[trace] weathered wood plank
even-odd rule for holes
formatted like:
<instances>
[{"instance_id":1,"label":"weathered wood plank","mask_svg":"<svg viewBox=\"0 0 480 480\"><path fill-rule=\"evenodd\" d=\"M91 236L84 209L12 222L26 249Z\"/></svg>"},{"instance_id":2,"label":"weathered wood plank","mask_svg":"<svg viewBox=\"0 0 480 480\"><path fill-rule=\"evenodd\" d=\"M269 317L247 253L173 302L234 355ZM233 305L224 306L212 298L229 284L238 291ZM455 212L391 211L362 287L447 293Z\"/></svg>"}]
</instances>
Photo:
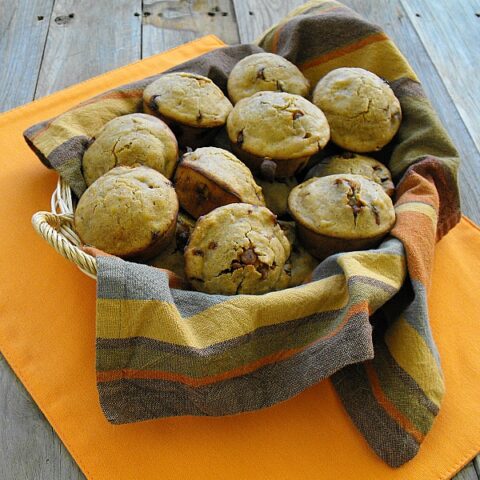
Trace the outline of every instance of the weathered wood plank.
<instances>
[{"instance_id":1,"label":"weathered wood plank","mask_svg":"<svg viewBox=\"0 0 480 480\"><path fill-rule=\"evenodd\" d=\"M445 84L478 149L480 150L480 130L479 126L480 96L480 20L477 16L480 12L480 2L476 0L456 0L447 6L446 2L418 0L402 0L402 4Z\"/></svg>"},{"instance_id":2,"label":"weathered wood plank","mask_svg":"<svg viewBox=\"0 0 480 480\"><path fill-rule=\"evenodd\" d=\"M54 0L25 0L21 2L12 2L8 0L0 0L0 56L2 64L0 71L0 112L7 110L28 102L33 99L48 29L50 16L53 8Z\"/></svg>"},{"instance_id":3,"label":"weathered wood plank","mask_svg":"<svg viewBox=\"0 0 480 480\"><path fill-rule=\"evenodd\" d=\"M233 5L231 0L183 0L177 1L164 0L143 5L142 58L150 56L154 54L182 44L207 34L215 34L227 44L234 44L239 43L239 37Z\"/></svg>"},{"instance_id":4,"label":"weathered wood plank","mask_svg":"<svg viewBox=\"0 0 480 480\"><path fill-rule=\"evenodd\" d=\"M28 393L7 364L4 358L0 354L0 410L1 414L0 427L0 479L5 480L13 480L26 479L30 480L59 479L80 480L85 478L48 422L38 408Z\"/></svg>"},{"instance_id":5,"label":"weathered wood plank","mask_svg":"<svg viewBox=\"0 0 480 480\"><path fill-rule=\"evenodd\" d=\"M46 46L35 97L40 97L60 89L139 59L141 54L141 0L116 0L115 3L92 0L56 0L51 20Z\"/></svg>"},{"instance_id":6,"label":"weathered wood plank","mask_svg":"<svg viewBox=\"0 0 480 480\"><path fill-rule=\"evenodd\" d=\"M459 472L453 477L452 476L452 480L478 480L478 477L476 471L472 462L471 462L467 465Z\"/></svg>"},{"instance_id":7,"label":"weathered wood plank","mask_svg":"<svg viewBox=\"0 0 480 480\"><path fill-rule=\"evenodd\" d=\"M303 0L233 0L235 8L241 43L250 43L255 41L260 35L265 30L282 19L287 13L306 2Z\"/></svg>"}]
</instances>

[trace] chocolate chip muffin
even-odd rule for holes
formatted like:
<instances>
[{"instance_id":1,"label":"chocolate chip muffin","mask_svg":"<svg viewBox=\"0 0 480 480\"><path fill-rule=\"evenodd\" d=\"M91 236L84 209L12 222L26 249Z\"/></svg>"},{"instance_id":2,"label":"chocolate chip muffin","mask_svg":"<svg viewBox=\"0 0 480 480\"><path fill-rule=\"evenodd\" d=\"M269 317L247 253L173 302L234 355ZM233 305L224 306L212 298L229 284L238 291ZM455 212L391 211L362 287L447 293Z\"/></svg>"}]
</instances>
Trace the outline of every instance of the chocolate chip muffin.
<instances>
[{"instance_id":1,"label":"chocolate chip muffin","mask_svg":"<svg viewBox=\"0 0 480 480\"><path fill-rule=\"evenodd\" d=\"M295 177L287 177L289 178L279 179L276 181L269 181L257 178L255 180L257 184L261 187L267 208L268 208L279 217L286 215L288 212L288 204L287 206L288 197L291 191L298 183Z\"/></svg>"},{"instance_id":2,"label":"chocolate chip muffin","mask_svg":"<svg viewBox=\"0 0 480 480\"><path fill-rule=\"evenodd\" d=\"M163 75L145 88L143 95L144 111L154 114L166 122L173 130L181 146L194 148L208 144L215 134L218 128L225 124L227 117L232 109L232 105L229 100L215 83L208 78L197 74L181 72L176 72Z\"/></svg>"},{"instance_id":3,"label":"chocolate chip muffin","mask_svg":"<svg viewBox=\"0 0 480 480\"><path fill-rule=\"evenodd\" d=\"M234 67L229 76L227 86L229 96L234 104L240 100L250 96L260 91L272 91L285 92L302 96L307 96L310 86L308 81L297 67L283 57L272 53L265 52L247 56L238 62Z\"/></svg>"},{"instance_id":4,"label":"chocolate chip muffin","mask_svg":"<svg viewBox=\"0 0 480 480\"><path fill-rule=\"evenodd\" d=\"M402 116L400 104L389 85L379 77L369 71L359 68L339 68L330 72L319 81L313 92L313 101L325 114L330 125L332 141L344 149L359 153L379 150L392 140L400 126Z\"/></svg>"},{"instance_id":5,"label":"chocolate chip muffin","mask_svg":"<svg viewBox=\"0 0 480 480\"><path fill-rule=\"evenodd\" d=\"M389 169L383 164L373 158L348 152L325 158L307 173L305 180L315 177L321 177L338 174L352 174L361 175L375 182L381 186L389 196L393 196L395 189Z\"/></svg>"},{"instance_id":6,"label":"chocolate chip muffin","mask_svg":"<svg viewBox=\"0 0 480 480\"><path fill-rule=\"evenodd\" d=\"M311 156L321 150L329 140L330 130L325 116L321 110L304 98L293 94L277 92L259 92L250 97L240 100L235 106L227 120L227 132L232 145L233 152L251 168L253 172L262 176L267 179L279 178L292 176L301 170Z\"/></svg>"},{"instance_id":7,"label":"chocolate chip muffin","mask_svg":"<svg viewBox=\"0 0 480 480\"><path fill-rule=\"evenodd\" d=\"M111 170L90 185L80 199L75 212L75 229L84 244L92 245L106 252L120 257L145 260L158 254L173 239L179 205L173 186L169 180L157 171L143 166L133 168L122 166Z\"/></svg>"},{"instance_id":8,"label":"chocolate chip muffin","mask_svg":"<svg viewBox=\"0 0 480 480\"><path fill-rule=\"evenodd\" d=\"M295 222L285 221L279 221L280 226L284 232L291 246L291 253L285 264L284 269L276 286L277 290L293 287L300 285L309 279L313 271L319 263L302 245L297 239Z\"/></svg>"},{"instance_id":9,"label":"chocolate chip muffin","mask_svg":"<svg viewBox=\"0 0 480 480\"><path fill-rule=\"evenodd\" d=\"M204 147L185 154L177 169L175 176L175 187L181 206L195 218L205 214L220 206L237 202L264 206L265 204L261 189L256 183L249 169L241 161L228 151L214 147Z\"/></svg>"},{"instance_id":10,"label":"chocolate chip muffin","mask_svg":"<svg viewBox=\"0 0 480 480\"><path fill-rule=\"evenodd\" d=\"M310 179L294 188L289 197L288 203L291 214L296 222L300 239L309 252L317 258L322 259L332 254L344 251L349 251L374 247L391 229L395 222L395 213L391 199L380 185L360 175L342 174Z\"/></svg>"},{"instance_id":11,"label":"chocolate chip muffin","mask_svg":"<svg viewBox=\"0 0 480 480\"><path fill-rule=\"evenodd\" d=\"M290 256L290 244L278 223L274 214L264 207L255 206L243 203L234 203L216 209L199 219L191 236L185 252L185 270L187 278L195 289L203 292L230 295L235 294L260 294L274 290L284 267L286 259Z\"/></svg>"},{"instance_id":12,"label":"chocolate chip muffin","mask_svg":"<svg viewBox=\"0 0 480 480\"><path fill-rule=\"evenodd\" d=\"M146 165L156 170L168 178L172 176L178 157L178 149L177 140L168 126L161 120L153 116L140 113L136 113L118 117L106 123L84 154L82 164L84 177L87 185L91 185L95 180L116 166Z\"/></svg>"},{"instance_id":13,"label":"chocolate chip muffin","mask_svg":"<svg viewBox=\"0 0 480 480\"><path fill-rule=\"evenodd\" d=\"M192 232L195 225L195 220L182 212L179 212L177 220L175 236L169 244L163 249L161 253L149 261L149 265L159 268L167 269L174 272L181 280L185 280L185 272L184 249Z\"/></svg>"}]
</instances>

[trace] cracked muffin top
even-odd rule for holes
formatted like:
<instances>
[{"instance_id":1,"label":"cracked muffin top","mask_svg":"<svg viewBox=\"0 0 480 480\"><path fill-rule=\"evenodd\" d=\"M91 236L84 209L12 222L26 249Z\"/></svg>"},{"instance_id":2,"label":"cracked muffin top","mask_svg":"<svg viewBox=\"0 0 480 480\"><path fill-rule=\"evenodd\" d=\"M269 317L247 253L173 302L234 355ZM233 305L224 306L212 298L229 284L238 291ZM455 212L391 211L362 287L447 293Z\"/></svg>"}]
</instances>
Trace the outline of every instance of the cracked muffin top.
<instances>
[{"instance_id":1,"label":"cracked muffin top","mask_svg":"<svg viewBox=\"0 0 480 480\"><path fill-rule=\"evenodd\" d=\"M82 162L83 173L87 185L91 185L95 180L113 168L120 165L131 166L139 164L148 166L158 171L168 178L172 176L178 157L178 147L176 138L168 126L161 120L153 116L139 113L117 117L105 124L84 154Z\"/></svg>"},{"instance_id":2,"label":"cracked muffin top","mask_svg":"<svg viewBox=\"0 0 480 480\"><path fill-rule=\"evenodd\" d=\"M345 68L336 69L330 72L319 81L313 92L313 101L325 114L330 125L332 141L344 149L360 153L379 150L393 139L400 126L402 116L400 104L389 85L379 77L371 72L360 68Z\"/></svg>"},{"instance_id":3,"label":"cracked muffin top","mask_svg":"<svg viewBox=\"0 0 480 480\"><path fill-rule=\"evenodd\" d=\"M190 73L178 72L163 75L145 88L143 95L144 103L150 111L157 113L166 118L191 127L208 128L217 127L225 124L227 117L232 109L232 104L217 85L210 79L201 75Z\"/></svg>"},{"instance_id":4,"label":"cracked muffin top","mask_svg":"<svg viewBox=\"0 0 480 480\"><path fill-rule=\"evenodd\" d=\"M309 171L305 178L306 180L315 177L322 177L337 174L352 174L361 175L379 184L389 196L392 196L395 190L390 171L385 165L371 157L345 152L343 154L327 157Z\"/></svg>"},{"instance_id":5,"label":"cracked muffin top","mask_svg":"<svg viewBox=\"0 0 480 480\"><path fill-rule=\"evenodd\" d=\"M380 185L360 175L342 174L310 179L294 188L290 194L288 202L290 211L295 220L310 231L326 236L347 239L362 239L376 237L389 231L395 223L395 213L391 199L385 192Z\"/></svg>"},{"instance_id":6,"label":"cracked muffin top","mask_svg":"<svg viewBox=\"0 0 480 480\"><path fill-rule=\"evenodd\" d=\"M169 180L157 171L143 166L133 168L121 166L111 170L96 181L82 194L75 212L75 228L83 243L92 245L108 253L122 257L148 258L157 254L173 238L179 205L173 186Z\"/></svg>"},{"instance_id":7,"label":"cracked muffin top","mask_svg":"<svg viewBox=\"0 0 480 480\"><path fill-rule=\"evenodd\" d=\"M229 76L227 86L229 96L234 104L240 100L261 91L274 91L285 92L305 96L308 94L310 85L308 81L297 67L282 56L271 53L258 53L246 57L239 61L234 67Z\"/></svg>"},{"instance_id":8,"label":"cracked muffin top","mask_svg":"<svg viewBox=\"0 0 480 480\"><path fill-rule=\"evenodd\" d=\"M240 202L263 206L266 204L261 189L256 183L251 172L245 164L229 151L215 147L204 147L185 154L176 172L175 179L175 185L181 206L195 217L199 216L227 203Z\"/></svg>"},{"instance_id":9,"label":"cracked muffin top","mask_svg":"<svg viewBox=\"0 0 480 480\"><path fill-rule=\"evenodd\" d=\"M229 295L236 294L260 294L275 290L286 261L290 254L290 245L274 214L264 207L240 203L236 203L219 207L198 220L185 251L185 270L187 278L195 289L203 292Z\"/></svg>"},{"instance_id":10,"label":"cracked muffin top","mask_svg":"<svg viewBox=\"0 0 480 480\"><path fill-rule=\"evenodd\" d=\"M240 100L233 109L227 120L227 132L231 142L246 152L259 157L266 157L277 160L301 158L311 156L323 148L330 138L330 129L324 114L320 109L304 98L293 94L278 92L259 92L250 97Z\"/></svg>"}]
</instances>

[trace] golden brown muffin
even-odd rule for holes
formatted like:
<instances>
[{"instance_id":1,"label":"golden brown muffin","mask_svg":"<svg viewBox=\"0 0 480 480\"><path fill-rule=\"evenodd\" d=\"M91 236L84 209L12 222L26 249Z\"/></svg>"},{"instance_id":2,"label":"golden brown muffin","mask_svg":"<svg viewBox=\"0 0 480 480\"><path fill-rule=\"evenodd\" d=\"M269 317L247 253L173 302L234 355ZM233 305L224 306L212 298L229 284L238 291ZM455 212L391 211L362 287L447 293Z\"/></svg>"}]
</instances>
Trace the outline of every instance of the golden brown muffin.
<instances>
[{"instance_id":1,"label":"golden brown muffin","mask_svg":"<svg viewBox=\"0 0 480 480\"><path fill-rule=\"evenodd\" d=\"M178 156L178 149L177 140L168 126L161 120L153 116L140 113L136 113L118 117L106 123L84 154L82 164L83 172L86 183L90 185L98 178L116 166L132 166L137 164L149 166L161 173L167 178L171 178L175 168Z\"/></svg>"},{"instance_id":2,"label":"golden brown muffin","mask_svg":"<svg viewBox=\"0 0 480 480\"><path fill-rule=\"evenodd\" d=\"M274 290L284 267L285 262L290 254L290 244L278 223L274 214L266 208L242 203L234 203L216 209L199 219L191 236L185 252L185 271L188 279L195 289L203 292L229 295L236 294L260 294Z\"/></svg>"},{"instance_id":3,"label":"golden brown muffin","mask_svg":"<svg viewBox=\"0 0 480 480\"><path fill-rule=\"evenodd\" d=\"M288 213L288 207L287 203L290 192L298 183L294 177L290 177L288 178L280 179L276 181L269 181L257 178L255 180L262 190L266 206L274 213L279 216L282 216Z\"/></svg>"},{"instance_id":4,"label":"golden brown muffin","mask_svg":"<svg viewBox=\"0 0 480 480\"><path fill-rule=\"evenodd\" d=\"M369 71L359 68L339 68L330 72L319 81L313 92L313 102L326 114L331 130L331 140L344 149L359 153L379 150L393 139L400 126L402 116L400 104L389 85L379 77Z\"/></svg>"},{"instance_id":5,"label":"golden brown muffin","mask_svg":"<svg viewBox=\"0 0 480 480\"><path fill-rule=\"evenodd\" d=\"M175 236L169 244L163 249L161 253L149 261L149 265L159 268L167 269L174 272L181 280L185 280L185 272L184 249L192 232L195 225L195 220L182 212L179 212L177 222Z\"/></svg>"},{"instance_id":6,"label":"golden brown muffin","mask_svg":"<svg viewBox=\"0 0 480 480\"><path fill-rule=\"evenodd\" d=\"M265 204L261 189L255 182L250 170L241 161L228 151L214 147L204 147L185 154L177 169L175 176L175 187L181 206L195 218L205 214L220 206L237 202L264 206Z\"/></svg>"},{"instance_id":7,"label":"golden brown muffin","mask_svg":"<svg viewBox=\"0 0 480 480\"><path fill-rule=\"evenodd\" d=\"M143 95L144 111L158 116L168 124L174 132L181 146L195 147L205 145L212 139L218 128L225 124L227 117L233 108L229 100L212 80L201 75L190 73L178 72L163 75L145 88Z\"/></svg>"},{"instance_id":8,"label":"golden brown muffin","mask_svg":"<svg viewBox=\"0 0 480 480\"><path fill-rule=\"evenodd\" d=\"M295 222L279 221L280 226L284 232L291 246L291 253L285 264L284 269L276 286L277 290L298 286L308 280L313 271L319 263L302 245L297 239Z\"/></svg>"},{"instance_id":9,"label":"golden brown muffin","mask_svg":"<svg viewBox=\"0 0 480 480\"><path fill-rule=\"evenodd\" d=\"M395 189L389 169L383 164L373 158L348 152L343 153L343 154L327 157L309 171L304 180L315 177L321 177L338 174L352 174L361 175L379 184L389 196L393 196Z\"/></svg>"},{"instance_id":10,"label":"golden brown muffin","mask_svg":"<svg viewBox=\"0 0 480 480\"><path fill-rule=\"evenodd\" d=\"M134 168L122 166L114 168L94 182L84 193L80 199L75 212L75 228L83 243L94 246L105 252L125 258L147 259L156 255L170 242L174 234L179 205L173 186L169 180L157 171L143 166Z\"/></svg>"},{"instance_id":11,"label":"golden brown muffin","mask_svg":"<svg viewBox=\"0 0 480 480\"><path fill-rule=\"evenodd\" d=\"M252 96L239 101L235 106L227 120L227 131L233 150L254 172L268 179L292 176L304 166L310 157L324 147L329 140L330 130L325 116L321 110L304 98L293 94L277 92L259 92Z\"/></svg>"},{"instance_id":12,"label":"golden brown muffin","mask_svg":"<svg viewBox=\"0 0 480 480\"><path fill-rule=\"evenodd\" d=\"M307 180L292 190L288 202L290 212L296 222L300 239L310 253L317 258L322 259L334 253L363 249L375 246L391 229L395 222L395 213L391 199L385 192L380 185L360 175L341 174Z\"/></svg>"},{"instance_id":13,"label":"golden brown muffin","mask_svg":"<svg viewBox=\"0 0 480 480\"><path fill-rule=\"evenodd\" d=\"M260 91L274 91L285 92L302 96L307 96L310 86L308 81L297 67L283 57L272 53L265 52L247 56L238 62L234 67L229 76L227 86L229 96L234 104L244 98L251 96Z\"/></svg>"}]
</instances>

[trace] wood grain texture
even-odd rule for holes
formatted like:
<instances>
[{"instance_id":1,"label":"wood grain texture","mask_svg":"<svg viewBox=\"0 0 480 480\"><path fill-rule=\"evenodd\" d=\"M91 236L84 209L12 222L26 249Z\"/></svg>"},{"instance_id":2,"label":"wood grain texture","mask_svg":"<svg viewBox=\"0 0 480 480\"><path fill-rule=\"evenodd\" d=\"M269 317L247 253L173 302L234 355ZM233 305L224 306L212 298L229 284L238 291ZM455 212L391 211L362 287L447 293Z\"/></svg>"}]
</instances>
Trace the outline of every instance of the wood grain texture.
<instances>
[{"instance_id":1,"label":"wood grain texture","mask_svg":"<svg viewBox=\"0 0 480 480\"><path fill-rule=\"evenodd\" d=\"M166 0L143 5L142 57L144 58L165 50L182 44L207 34L215 34L227 44L234 44L239 43L238 29L233 5L231 0L186 0L174 1Z\"/></svg>"},{"instance_id":2,"label":"wood grain texture","mask_svg":"<svg viewBox=\"0 0 480 480\"><path fill-rule=\"evenodd\" d=\"M4 63L0 71L0 111L29 101L33 98L48 29L48 22L51 16L50 30L36 98L108 70L175 46L207 33L214 33L228 43L252 42L266 29L294 8L302 4L304 0L233 0L234 8L231 0L208 1L186 0L153 2L146 0L142 10L142 0L56 0L52 16L53 0L0 0L0 57ZM464 32L465 24L462 12L470 11L472 4L480 14L480 5L473 0L460 0L458 8L447 10L448 0L433 2L420 0L390 0L342 0L369 19L383 26L406 56L419 76L425 89L445 126L459 149L464 161L460 174L464 212L480 224L478 183L480 173L479 154L473 139L480 135L480 121L468 122L479 111L466 104L467 112L462 110L455 97L456 91L462 96L466 75L451 72L464 72L462 63L472 58L475 47L463 39L477 33ZM0 354L0 480L84 479L65 448ZM480 477L480 455L456 476L456 480L475 480ZM449 42L469 53L458 55L449 71L448 83L443 72L451 60L449 49L447 58L437 58L438 52L450 47ZM421 17L415 17L416 9L407 5L419 5ZM447 18L456 17L455 29ZM432 17L441 8L442 18ZM480 19L473 17L477 31ZM43 16L45 20L37 20L37 16Z\"/></svg>"},{"instance_id":3,"label":"wood grain texture","mask_svg":"<svg viewBox=\"0 0 480 480\"><path fill-rule=\"evenodd\" d=\"M475 15L480 13L480 0L456 0L448 4L438 1L412 0L402 0L403 6L440 74L449 92L474 140L478 149L480 150L480 39L480 18Z\"/></svg>"},{"instance_id":4,"label":"wood grain texture","mask_svg":"<svg viewBox=\"0 0 480 480\"><path fill-rule=\"evenodd\" d=\"M56 479L80 480L85 478L72 458L50 425L1 355L0 357L0 480L17 480L21 479L32 480L58 480Z\"/></svg>"},{"instance_id":5,"label":"wood grain texture","mask_svg":"<svg viewBox=\"0 0 480 480\"><path fill-rule=\"evenodd\" d=\"M293 9L305 3L305 0L233 0L235 8L241 43L252 43L268 28L279 21Z\"/></svg>"},{"instance_id":6,"label":"wood grain texture","mask_svg":"<svg viewBox=\"0 0 480 480\"><path fill-rule=\"evenodd\" d=\"M134 61L140 59L141 17L134 14L141 12L141 0L116 0L115 2L91 0L56 0L52 16L37 88L35 96L37 98Z\"/></svg>"},{"instance_id":7,"label":"wood grain texture","mask_svg":"<svg viewBox=\"0 0 480 480\"><path fill-rule=\"evenodd\" d=\"M28 102L33 99L46 38L54 0L25 0L21 2L5 0L0 0L0 57L2 64L0 70L0 112Z\"/></svg>"},{"instance_id":8,"label":"wood grain texture","mask_svg":"<svg viewBox=\"0 0 480 480\"><path fill-rule=\"evenodd\" d=\"M459 472L453 477L453 480L478 480L478 477L476 471L472 462L471 462L467 465Z\"/></svg>"}]
</instances>

